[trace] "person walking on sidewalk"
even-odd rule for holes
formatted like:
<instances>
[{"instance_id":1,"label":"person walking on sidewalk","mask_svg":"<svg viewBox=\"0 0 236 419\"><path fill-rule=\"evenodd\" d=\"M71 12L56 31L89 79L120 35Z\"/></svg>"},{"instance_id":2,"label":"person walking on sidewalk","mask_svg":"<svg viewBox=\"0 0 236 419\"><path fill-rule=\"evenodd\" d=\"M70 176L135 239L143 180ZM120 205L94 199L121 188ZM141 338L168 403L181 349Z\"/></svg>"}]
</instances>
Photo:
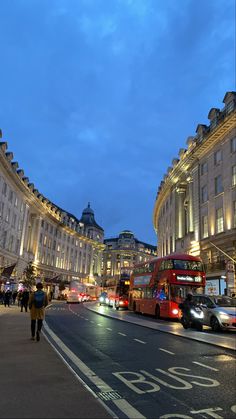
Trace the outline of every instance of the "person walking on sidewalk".
<instances>
[{"instance_id":1,"label":"person walking on sidewalk","mask_svg":"<svg viewBox=\"0 0 236 419\"><path fill-rule=\"evenodd\" d=\"M43 291L43 284L41 283L37 283L36 286L37 290L35 292L31 293L29 301L29 305L31 320L31 340L35 340L35 331L36 333L36 340L39 341L40 339L40 334L43 322L45 315L45 308L48 304L48 300L46 292ZM37 323L37 331L36 328L36 321Z\"/></svg>"},{"instance_id":2,"label":"person walking on sidewalk","mask_svg":"<svg viewBox=\"0 0 236 419\"><path fill-rule=\"evenodd\" d=\"M24 308L26 313L27 312L29 299L29 292L26 288L22 293L21 300L21 311L22 313Z\"/></svg>"}]
</instances>

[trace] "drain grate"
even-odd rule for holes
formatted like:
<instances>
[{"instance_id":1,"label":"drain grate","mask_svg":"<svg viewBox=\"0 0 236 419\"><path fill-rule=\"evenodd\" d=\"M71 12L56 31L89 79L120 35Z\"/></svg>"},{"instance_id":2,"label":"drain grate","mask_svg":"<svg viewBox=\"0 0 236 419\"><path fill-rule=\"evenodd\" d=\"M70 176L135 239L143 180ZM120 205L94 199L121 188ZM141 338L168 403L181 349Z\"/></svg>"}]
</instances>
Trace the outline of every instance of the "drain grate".
<instances>
[{"instance_id":1,"label":"drain grate","mask_svg":"<svg viewBox=\"0 0 236 419\"><path fill-rule=\"evenodd\" d=\"M111 391L109 392L101 392L97 393L98 397L104 401L113 400L121 399L123 397L116 391Z\"/></svg>"}]
</instances>

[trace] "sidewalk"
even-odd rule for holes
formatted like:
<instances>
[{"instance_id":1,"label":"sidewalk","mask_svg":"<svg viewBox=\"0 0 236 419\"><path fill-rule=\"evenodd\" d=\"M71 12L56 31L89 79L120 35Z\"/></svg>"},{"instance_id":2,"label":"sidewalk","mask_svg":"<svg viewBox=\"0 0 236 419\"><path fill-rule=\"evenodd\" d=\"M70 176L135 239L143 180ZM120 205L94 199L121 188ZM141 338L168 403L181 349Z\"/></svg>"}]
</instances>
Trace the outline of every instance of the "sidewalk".
<instances>
[{"instance_id":1,"label":"sidewalk","mask_svg":"<svg viewBox=\"0 0 236 419\"><path fill-rule=\"evenodd\" d=\"M94 419L98 418L105 419L111 417L105 409L100 401L95 398L69 370L56 353L47 341L42 334L40 342L30 341L30 313L20 312L20 308L16 306L6 307L0 304L0 418L30 418L34 419L55 418L90 418Z\"/></svg>"}]
</instances>

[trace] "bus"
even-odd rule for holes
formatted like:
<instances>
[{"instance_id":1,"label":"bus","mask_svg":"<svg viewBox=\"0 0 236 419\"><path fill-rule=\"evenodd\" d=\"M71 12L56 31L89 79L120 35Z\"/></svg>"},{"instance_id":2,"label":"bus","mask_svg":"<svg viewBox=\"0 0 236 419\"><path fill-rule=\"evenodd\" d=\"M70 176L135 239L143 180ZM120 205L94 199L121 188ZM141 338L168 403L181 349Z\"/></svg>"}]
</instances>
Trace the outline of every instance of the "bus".
<instances>
[{"instance_id":1,"label":"bus","mask_svg":"<svg viewBox=\"0 0 236 419\"><path fill-rule=\"evenodd\" d=\"M186 297L188 293L203 293L206 282L206 277L203 264L200 258L186 254L174 254L154 259L135 265L130 280L129 299L128 308L137 313L147 314L155 316L156 318L177 319L180 317L181 313L178 306Z\"/></svg>"},{"instance_id":2,"label":"bus","mask_svg":"<svg viewBox=\"0 0 236 419\"><path fill-rule=\"evenodd\" d=\"M110 288L104 289L104 291L107 291L107 305L116 309L123 308L128 309L128 294L130 283L130 276L133 269L134 268L128 267L121 267L120 270L120 274L115 286Z\"/></svg>"}]
</instances>

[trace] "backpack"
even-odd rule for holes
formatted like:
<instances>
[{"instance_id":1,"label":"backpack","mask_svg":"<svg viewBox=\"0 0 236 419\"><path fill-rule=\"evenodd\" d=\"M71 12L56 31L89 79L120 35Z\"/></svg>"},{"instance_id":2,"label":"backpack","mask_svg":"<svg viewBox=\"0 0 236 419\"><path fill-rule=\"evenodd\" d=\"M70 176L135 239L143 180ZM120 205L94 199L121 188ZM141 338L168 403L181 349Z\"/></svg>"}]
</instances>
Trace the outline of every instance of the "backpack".
<instances>
[{"instance_id":1,"label":"backpack","mask_svg":"<svg viewBox=\"0 0 236 419\"><path fill-rule=\"evenodd\" d=\"M40 308L44 307L44 301L45 293L43 291L39 290L34 293L34 302L35 308Z\"/></svg>"}]
</instances>

